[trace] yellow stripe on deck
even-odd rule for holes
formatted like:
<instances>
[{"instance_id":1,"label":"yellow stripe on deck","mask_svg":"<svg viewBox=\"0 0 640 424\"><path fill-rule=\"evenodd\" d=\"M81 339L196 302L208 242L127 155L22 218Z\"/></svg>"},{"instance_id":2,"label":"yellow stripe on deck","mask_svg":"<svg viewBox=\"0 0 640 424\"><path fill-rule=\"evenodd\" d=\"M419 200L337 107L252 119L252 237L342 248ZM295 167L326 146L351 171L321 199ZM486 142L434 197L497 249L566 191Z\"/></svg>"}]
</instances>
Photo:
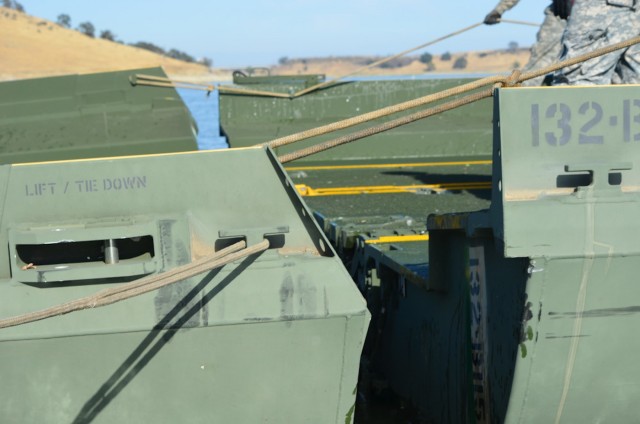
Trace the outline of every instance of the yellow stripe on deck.
<instances>
[{"instance_id":1,"label":"yellow stripe on deck","mask_svg":"<svg viewBox=\"0 0 640 424\"><path fill-rule=\"evenodd\" d=\"M341 187L313 188L304 184L296 184L295 186L301 196L326 196L345 195L368 194L410 193L415 193L421 190L432 190L436 192L440 192L448 190L482 190L491 188L491 182L466 182L462 183L449 183L399 186L390 185L382 186L365 186Z\"/></svg>"},{"instance_id":2,"label":"yellow stripe on deck","mask_svg":"<svg viewBox=\"0 0 640 424\"><path fill-rule=\"evenodd\" d=\"M427 234L423 234L421 235L402 235L386 236L382 236L376 239L371 239L365 240L366 245L367 244L395 243L401 242L405 242L428 241L430 236Z\"/></svg>"},{"instance_id":3,"label":"yellow stripe on deck","mask_svg":"<svg viewBox=\"0 0 640 424\"><path fill-rule=\"evenodd\" d=\"M463 161L441 162L430 162L408 163L377 164L355 165L339 165L317 166L307 166L285 167L285 170L290 171L330 170L353 169L381 169L392 168L415 167L425 167L448 166L480 165L491 165L492 161L490 160L477 160L473 161Z\"/></svg>"}]
</instances>

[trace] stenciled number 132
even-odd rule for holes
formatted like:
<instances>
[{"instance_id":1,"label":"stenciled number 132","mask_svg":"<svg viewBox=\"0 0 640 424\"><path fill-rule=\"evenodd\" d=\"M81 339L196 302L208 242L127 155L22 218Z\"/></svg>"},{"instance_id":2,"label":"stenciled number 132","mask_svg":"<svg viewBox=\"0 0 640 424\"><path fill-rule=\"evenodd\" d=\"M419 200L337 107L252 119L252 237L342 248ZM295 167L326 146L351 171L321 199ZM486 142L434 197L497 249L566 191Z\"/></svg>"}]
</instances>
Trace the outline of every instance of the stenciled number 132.
<instances>
[{"instance_id":1,"label":"stenciled number 132","mask_svg":"<svg viewBox=\"0 0 640 424\"><path fill-rule=\"evenodd\" d=\"M577 132L577 143L582 145L591 144L604 144L604 126L615 128L622 125L623 142L640 141L640 133L631 134L631 122L640 123L640 112L632 115L631 107L640 109L640 100L636 99L632 100L627 99L622 101L622 113L621 117L616 114L607 116L601 104L595 101L586 101L577 108L577 113L579 117L574 120L579 121L577 125L571 120L574 112L570 106L564 103L555 103L548 105L541 116L541 106L537 103L531 104L531 138L533 146L540 146L541 140L552 146L563 146L576 139L574 133ZM556 124L553 130L541 132L540 125L541 119ZM545 128L549 128L551 124L546 124Z\"/></svg>"}]
</instances>

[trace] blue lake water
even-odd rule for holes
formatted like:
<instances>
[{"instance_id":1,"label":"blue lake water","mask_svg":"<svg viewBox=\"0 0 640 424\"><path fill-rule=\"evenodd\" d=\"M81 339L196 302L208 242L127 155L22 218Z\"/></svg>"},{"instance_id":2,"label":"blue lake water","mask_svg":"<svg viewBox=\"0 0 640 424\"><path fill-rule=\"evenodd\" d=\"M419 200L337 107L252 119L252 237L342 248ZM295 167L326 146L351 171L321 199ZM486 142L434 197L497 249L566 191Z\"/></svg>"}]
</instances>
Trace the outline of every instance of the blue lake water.
<instances>
[{"instance_id":1,"label":"blue lake water","mask_svg":"<svg viewBox=\"0 0 640 424\"><path fill-rule=\"evenodd\" d=\"M220 137L219 124L218 97L217 91L211 92L208 96L205 91L185 89L179 89L177 90L186 104L198 126L198 145L201 150L227 148L228 146L225 137Z\"/></svg>"}]
</instances>

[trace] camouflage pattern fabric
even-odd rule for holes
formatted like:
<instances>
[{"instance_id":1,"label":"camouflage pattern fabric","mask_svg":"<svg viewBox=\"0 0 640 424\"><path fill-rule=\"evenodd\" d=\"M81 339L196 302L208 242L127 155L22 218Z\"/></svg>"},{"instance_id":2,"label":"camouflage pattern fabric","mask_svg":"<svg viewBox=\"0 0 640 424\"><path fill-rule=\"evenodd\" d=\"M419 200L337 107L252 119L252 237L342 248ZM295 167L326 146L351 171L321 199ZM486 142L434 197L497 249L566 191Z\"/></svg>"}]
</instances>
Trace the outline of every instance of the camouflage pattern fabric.
<instances>
[{"instance_id":1,"label":"camouflage pattern fabric","mask_svg":"<svg viewBox=\"0 0 640 424\"><path fill-rule=\"evenodd\" d=\"M551 7L547 7L544 12L545 18L536 36L537 40L535 44L531 47L530 59L521 71L526 72L542 68L557 62L560 56L562 44L561 39L567 25L567 21L557 16L552 12ZM544 76L522 82L522 86L541 86Z\"/></svg>"},{"instance_id":2,"label":"camouflage pattern fabric","mask_svg":"<svg viewBox=\"0 0 640 424\"><path fill-rule=\"evenodd\" d=\"M493 9L493 12L496 12L501 15L508 10L509 10L515 6L520 0L501 0L497 6Z\"/></svg>"},{"instance_id":3,"label":"camouflage pattern fabric","mask_svg":"<svg viewBox=\"0 0 640 424\"><path fill-rule=\"evenodd\" d=\"M529 61L521 70L524 72L530 71L541 68L556 62L560 56L561 50L561 39L566 26L566 20L554 15L551 5L544 9L545 18L536 36L537 41L531 48ZM488 16L495 13L501 15L515 6L520 0L501 0ZM541 86L544 76L523 82L522 86Z\"/></svg>"},{"instance_id":4,"label":"camouflage pattern fabric","mask_svg":"<svg viewBox=\"0 0 640 424\"><path fill-rule=\"evenodd\" d=\"M635 4L638 0L577 0L574 5L563 38L563 48L561 60L569 59L612 44L640 35L640 6ZM640 83L640 46L636 45L620 50L564 69L555 73L552 85L588 85L609 84L613 82L632 83Z\"/></svg>"}]
</instances>

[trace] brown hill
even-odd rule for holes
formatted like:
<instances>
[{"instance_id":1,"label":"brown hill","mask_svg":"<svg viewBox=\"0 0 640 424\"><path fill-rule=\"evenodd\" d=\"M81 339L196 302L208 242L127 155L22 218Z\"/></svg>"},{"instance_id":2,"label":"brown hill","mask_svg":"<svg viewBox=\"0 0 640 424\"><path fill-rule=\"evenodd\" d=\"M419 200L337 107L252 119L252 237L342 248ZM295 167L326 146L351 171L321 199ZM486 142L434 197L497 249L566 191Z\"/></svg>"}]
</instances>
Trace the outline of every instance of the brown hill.
<instances>
[{"instance_id":1,"label":"brown hill","mask_svg":"<svg viewBox=\"0 0 640 424\"><path fill-rule=\"evenodd\" d=\"M0 7L0 58L0 80L8 80L79 73L78 74L156 66L162 66L169 75L176 78L187 76L199 76L210 79L215 79L217 73L211 73L206 67L169 58L141 49L106 40L92 38L76 31L61 27L52 22L2 7Z\"/></svg>"},{"instance_id":2,"label":"brown hill","mask_svg":"<svg viewBox=\"0 0 640 424\"><path fill-rule=\"evenodd\" d=\"M145 50L102 39L92 38L76 31L61 27L55 23L0 6L0 81L69 74L78 74L156 66L162 66L171 78L196 81L228 80L231 76L231 70L210 70L204 66L173 59ZM389 66L368 69L361 75L391 75L432 73L483 73L506 72L527 62L529 54L527 48L514 51L496 51L451 53L451 60L442 60L442 56L434 56L432 63L429 67L415 58L405 58L391 62ZM378 59L374 57L348 57L336 58L321 58L289 60L282 64L271 68L273 74L319 73L334 77L344 76ZM463 56L467 64L462 68L453 69L454 64Z\"/></svg>"},{"instance_id":3,"label":"brown hill","mask_svg":"<svg viewBox=\"0 0 640 424\"><path fill-rule=\"evenodd\" d=\"M497 73L506 72L525 65L529 58L529 48L522 48L513 50L501 50L470 52L458 52L449 54L449 59L444 55L434 55L430 65L423 63L416 57L407 57L390 61L387 65L364 70L361 75L396 75L434 73ZM334 58L316 58L287 60L284 64L272 68L272 73L285 74L322 73L333 76L349 74L364 67L368 64L382 59L378 57L338 57ZM453 67L457 62L461 67ZM464 66L460 61L464 60Z\"/></svg>"}]
</instances>

